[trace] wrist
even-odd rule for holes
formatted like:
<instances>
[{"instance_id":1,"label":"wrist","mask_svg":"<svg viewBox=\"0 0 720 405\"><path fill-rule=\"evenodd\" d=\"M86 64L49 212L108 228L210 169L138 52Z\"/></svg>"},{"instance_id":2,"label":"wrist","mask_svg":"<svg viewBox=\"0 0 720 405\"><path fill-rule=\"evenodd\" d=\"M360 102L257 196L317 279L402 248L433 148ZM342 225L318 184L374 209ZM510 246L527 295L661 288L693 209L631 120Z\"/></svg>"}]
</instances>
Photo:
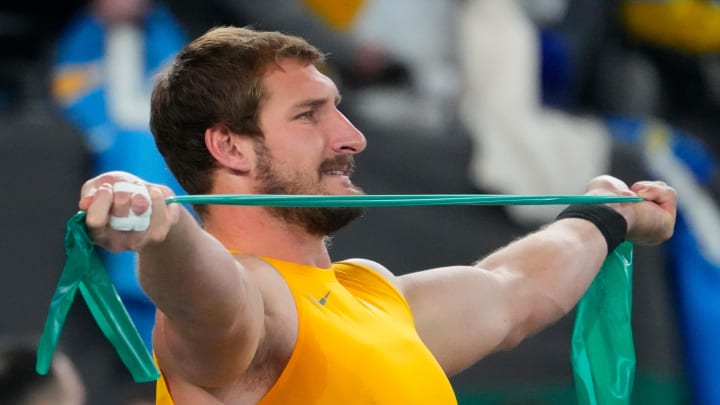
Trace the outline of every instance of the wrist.
<instances>
[{"instance_id":1,"label":"wrist","mask_svg":"<svg viewBox=\"0 0 720 405\"><path fill-rule=\"evenodd\" d=\"M600 231L606 242L608 250L608 254L614 250L617 246L625 240L628 230L628 223L625 216L616 210L605 205L587 204L570 205L559 214L555 219L558 220L569 218L575 218L587 220L593 224Z\"/></svg>"}]
</instances>

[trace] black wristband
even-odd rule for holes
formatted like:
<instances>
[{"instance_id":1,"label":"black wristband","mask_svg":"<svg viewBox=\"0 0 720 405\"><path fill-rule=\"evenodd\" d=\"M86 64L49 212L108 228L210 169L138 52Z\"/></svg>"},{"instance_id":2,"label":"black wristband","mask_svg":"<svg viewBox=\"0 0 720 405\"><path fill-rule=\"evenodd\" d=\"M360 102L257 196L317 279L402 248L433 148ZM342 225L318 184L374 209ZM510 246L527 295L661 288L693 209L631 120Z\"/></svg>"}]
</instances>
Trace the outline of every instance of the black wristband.
<instances>
[{"instance_id":1,"label":"black wristband","mask_svg":"<svg viewBox=\"0 0 720 405\"><path fill-rule=\"evenodd\" d=\"M619 213L613 209L604 205L583 204L577 205L570 205L557 216L556 220L568 218L577 218L584 219L591 222L600 230L606 241L608 249L608 254L615 250L618 245L624 241L627 233L627 223L624 217Z\"/></svg>"}]
</instances>

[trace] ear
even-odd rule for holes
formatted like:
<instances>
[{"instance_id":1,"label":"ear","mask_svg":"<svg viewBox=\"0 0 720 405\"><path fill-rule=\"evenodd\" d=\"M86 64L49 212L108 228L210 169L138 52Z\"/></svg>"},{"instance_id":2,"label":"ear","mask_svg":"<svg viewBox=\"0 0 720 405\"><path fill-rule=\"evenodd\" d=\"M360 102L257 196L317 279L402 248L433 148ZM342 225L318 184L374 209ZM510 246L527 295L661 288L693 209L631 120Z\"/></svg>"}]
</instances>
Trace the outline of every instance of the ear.
<instances>
[{"instance_id":1,"label":"ear","mask_svg":"<svg viewBox=\"0 0 720 405\"><path fill-rule=\"evenodd\" d=\"M236 136L225 124L215 124L205 130L205 143L208 150L221 166L229 168L233 170L245 173L249 172L254 166L254 155L253 140L249 137Z\"/></svg>"}]
</instances>

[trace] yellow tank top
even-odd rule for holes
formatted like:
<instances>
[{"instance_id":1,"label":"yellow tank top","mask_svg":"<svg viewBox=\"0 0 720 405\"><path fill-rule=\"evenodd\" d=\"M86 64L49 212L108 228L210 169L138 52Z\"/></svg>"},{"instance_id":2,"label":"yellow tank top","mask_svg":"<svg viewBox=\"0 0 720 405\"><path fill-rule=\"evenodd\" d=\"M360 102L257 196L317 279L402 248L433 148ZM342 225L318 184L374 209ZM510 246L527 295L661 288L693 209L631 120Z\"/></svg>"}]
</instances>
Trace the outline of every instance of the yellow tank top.
<instances>
[{"instance_id":1,"label":"yellow tank top","mask_svg":"<svg viewBox=\"0 0 720 405\"><path fill-rule=\"evenodd\" d=\"M283 276L293 295L298 313L298 339L287 365L274 385L259 403L263 405L288 404L457 404L456 399L449 381L436 360L420 339L415 329L412 313L405 299L387 280L372 269L349 262L334 263L330 270L265 258ZM173 404L162 376L157 385L157 404Z\"/></svg>"}]
</instances>

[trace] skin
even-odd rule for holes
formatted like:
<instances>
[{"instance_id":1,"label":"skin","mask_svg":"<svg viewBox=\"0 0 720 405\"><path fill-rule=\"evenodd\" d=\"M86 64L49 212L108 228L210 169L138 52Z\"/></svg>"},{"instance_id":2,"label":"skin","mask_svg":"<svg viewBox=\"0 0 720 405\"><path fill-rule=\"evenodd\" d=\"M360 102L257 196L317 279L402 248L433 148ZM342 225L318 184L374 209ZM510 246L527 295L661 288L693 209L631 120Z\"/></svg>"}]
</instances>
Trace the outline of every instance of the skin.
<instances>
[{"instance_id":1,"label":"skin","mask_svg":"<svg viewBox=\"0 0 720 405\"><path fill-rule=\"evenodd\" d=\"M143 181L127 173L111 172L87 181L81 190L80 209L87 210L86 222L96 243L112 251L131 250L139 251L141 286L159 307L153 345L177 403L240 404L257 402L274 383L287 362L297 338L297 315L288 287L276 271L255 257L264 256L326 268L332 264L322 235L312 235L296 224L289 224L261 207L211 206L202 229L182 206L163 204L171 192L167 187L146 183L153 201L111 191L114 181ZM589 285L607 255L606 241L592 223L578 219L564 219L553 223L487 256L475 264L425 270L397 277L378 263L356 259L389 279L406 298L413 312L418 333L450 377L495 351L510 348L569 312ZM366 146L365 138L336 107L340 95L332 81L314 68L286 59L263 79L270 96L260 111L260 124L273 157L273 167L282 178L299 183L303 190L338 195L360 193L341 169L318 174L322 162L338 155L358 155ZM674 189L660 182L640 182L629 187L616 178L602 176L589 181L587 195L639 195L647 200L641 203L612 205L628 222L628 240L640 243L658 243L672 236L677 200ZM213 193L254 193L261 188L257 175L257 157L250 139L231 132L225 125L217 124L206 129L205 142L220 167L214 174ZM109 216L144 212L151 203L152 207L151 225L146 232L119 232L108 227ZM232 256L226 249L238 249L244 254ZM444 333L462 329L464 334Z\"/></svg>"},{"instance_id":2,"label":"skin","mask_svg":"<svg viewBox=\"0 0 720 405\"><path fill-rule=\"evenodd\" d=\"M150 1L146 0L94 0L91 4L93 12L103 23L109 26L125 23L139 23L148 12Z\"/></svg>"},{"instance_id":3,"label":"skin","mask_svg":"<svg viewBox=\"0 0 720 405\"><path fill-rule=\"evenodd\" d=\"M84 385L74 365L66 355L59 354L54 361L54 367L59 379L60 391L59 398L54 399L54 401L42 402L47 404L54 403L60 405L80 405L85 403L86 395Z\"/></svg>"},{"instance_id":4,"label":"skin","mask_svg":"<svg viewBox=\"0 0 720 405\"><path fill-rule=\"evenodd\" d=\"M19 402L13 401L13 405L19 403L30 405L82 405L86 403L86 394L84 384L79 374L71 360L64 353L56 353L52 363L52 371L49 377L50 381L46 381L41 385L36 386L32 392L25 395Z\"/></svg>"}]
</instances>

